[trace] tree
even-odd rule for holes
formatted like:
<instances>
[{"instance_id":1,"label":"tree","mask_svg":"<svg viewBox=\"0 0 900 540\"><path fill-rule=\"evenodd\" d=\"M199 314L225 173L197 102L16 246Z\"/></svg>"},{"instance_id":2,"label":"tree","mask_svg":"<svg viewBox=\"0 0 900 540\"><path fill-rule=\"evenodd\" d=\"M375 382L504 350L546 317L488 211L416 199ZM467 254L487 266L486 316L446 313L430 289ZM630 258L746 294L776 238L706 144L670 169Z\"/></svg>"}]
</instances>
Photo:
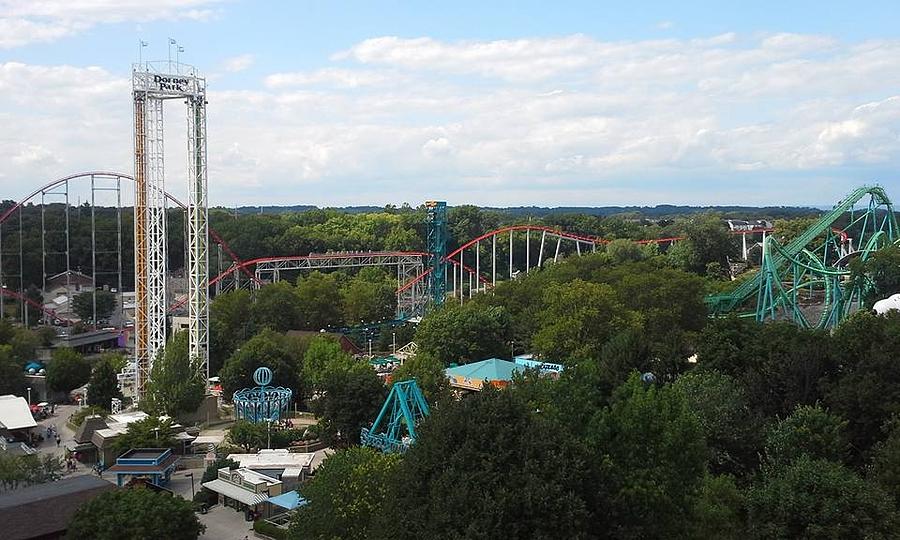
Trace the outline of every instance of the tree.
<instances>
[{"instance_id":1,"label":"tree","mask_svg":"<svg viewBox=\"0 0 900 540\"><path fill-rule=\"evenodd\" d=\"M51 361L47 369L47 383L52 390L66 393L66 394L88 382L91 375L91 365L82 355L70 348L59 348L53 352Z\"/></svg>"},{"instance_id":2,"label":"tree","mask_svg":"<svg viewBox=\"0 0 900 540\"><path fill-rule=\"evenodd\" d=\"M115 453L118 457L130 449L139 448L173 448L176 444L172 427L172 420L151 416L142 420L130 423L125 433L115 438L112 444Z\"/></svg>"},{"instance_id":3,"label":"tree","mask_svg":"<svg viewBox=\"0 0 900 540\"><path fill-rule=\"evenodd\" d=\"M337 273L323 273L316 271L307 275L298 277L296 290L300 306L301 318L300 328L312 330L318 330L340 324L343 320L343 303Z\"/></svg>"},{"instance_id":4,"label":"tree","mask_svg":"<svg viewBox=\"0 0 900 540\"><path fill-rule=\"evenodd\" d=\"M405 360L403 364L391 374L391 381L398 382L415 378L427 401L433 405L443 398L449 395L449 386L444 365L436 359L425 353L419 353L414 356Z\"/></svg>"},{"instance_id":5,"label":"tree","mask_svg":"<svg viewBox=\"0 0 900 540\"><path fill-rule=\"evenodd\" d=\"M396 286L384 280L372 281L356 278L340 290L343 305L344 319L349 323L356 323L357 321L370 322L388 319L393 319L396 307L396 299L395 290Z\"/></svg>"},{"instance_id":6,"label":"tree","mask_svg":"<svg viewBox=\"0 0 900 540\"><path fill-rule=\"evenodd\" d=\"M12 349L13 356L21 361L26 362L30 361L34 359L36 350L40 345L40 340L36 333L30 329L18 327L14 329L14 332L9 342Z\"/></svg>"},{"instance_id":7,"label":"tree","mask_svg":"<svg viewBox=\"0 0 900 540\"><path fill-rule=\"evenodd\" d=\"M67 538L91 540L118 540L124 538L139 540L152 540L160 538L175 540L194 540L207 529L196 516L191 502L168 493L155 492L145 488L112 490L102 494L79 507L68 527Z\"/></svg>"},{"instance_id":8,"label":"tree","mask_svg":"<svg viewBox=\"0 0 900 540\"><path fill-rule=\"evenodd\" d=\"M367 363L350 360L334 362L327 367L322 382L322 395L312 402L313 410L320 419L319 424L323 439L334 445L358 444L361 429L374 420L386 397L386 391L383 383Z\"/></svg>"},{"instance_id":9,"label":"tree","mask_svg":"<svg viewBox=\"0 0 900 540\"><path fill-rule=\"evenodd\" d=\"M211 375L218 373L227 358L231 356L238 347L256 333L256 328L251 317L252 303L250 292L240 289L217 295L210 304L209 322L210 320L209 337L210 347L209 370Z\"/></svg>"},{"instance_id":10,"label":"tree","mask_svg":"<svg viewBox=\"0 0 900 540\"><path fill-rule=\"evenodd\" d=\"M72 302L72 309L82 321L89 320L93 320L93 324L97 324L97 320L108 319L115 309L117 301L115 293L99 289L92 292L84 292L74 295ZM96 293L96 321L94 318L94 296Z\"/></svg>"},{"instance_id":11,"label":"tree","mask_svg":"<svg viewBox=\"0 0 900 540\"><path fill-rule=\"evenodd\" d=\"M699 493L694 503L693 514L689 528L689 537L699 540L711 539L724 540L736 540L743 539L745 535L744 516L745 498L735 484L734 477L726 475L720 476L715 476L707 474L703 479Z\"/></svg>"},{"instance_id":12,"label":"tree","mask_svg":"<svg viewBox=\"0 0 900 540\"><path fill-rule=\"evenodd\" d=\"M429 354L444 364L456 363L463 364L491 357L506 356L509 346L510 319L506 310L498 306L485 307L474 303L459 305L455 303L448 303L426 315L418 327L415 340L419 351Z\"/></svg>"},{"instance_id":13,"label":"tree","mask_svg":"<svg viewBox=\"0 0 900 540\"><path fill-rule=\"evenodd\" d=\"M886 298L894 294L900 293L900 246L894 245L889 245L875 252L865 263L864 268L866 273L872 281L873 289L868 296L871 303L878 300Z\"/></svg>"},{"instance_id":14,"label":"tree","mask_svg":"<svg viewBox=\"0 0 900 540\"><path fill-rule=\"evenodd\" d=\"M0 456L0 491L55 481L62 477L62 461L59 456L44 454L38 454L18 456L2 452Z\"/></svg>"},{"instance_id":15,"label":"tree","mask_svg":"<svg viewBox=\"0 0 900 540\"><path fill-rule=\"evenodd\" d=\"M341 349L340 344L330 336L316 336L309 344L304 356L302 376L313 389L320 390L323 386L326 372L330 366L339 363L347 363L352 362L351 357Z\"/></svg>"},{"instance_id":16,"label":"tree","mask_svg":"<svg viewBox=\"0 0 900 540\"><path fill-rule=\"evenodd\" d=\"M242 345L240 349L235 351L225 363L220 373L224 396L229 400L234 392L243 388L256 386L252 379L253 374L258 367L267 367L273 371L272 386L283 386L292 389L297 396L303 395L298 376L299 359L291 357L284 337L269 329L265 329Z\"/></svg>"},{"instance_id":17,"label":"tree","mask_svg":"<svg viewBox=\"0 0 900 540\"><path fill-rule=\"evenodd\" d=\"M669 251L669 257L679 268L699 274L706 275L710 263L717 263L720 269L728 268L728 258L736 254L737 248L735 240L729 232L726 224L720 216L712 214L693 216L683 224L684 239L675 244Z\"/></svg>"},{"instance_id":18,"label":"tree","mask_svg":"<svg viewBox=\"0 0 900 540\"><path fill-rule=\"evenodd\" d=\"M235 469L240 467L240 463L231 459L223 458L217 458L214 462L207 466L200 481L201 487L204 483L212 481L218 478L218 470L227 467L230 469ZM218 500L218 494L207 488L203 487L192 497L194 502L206 504L208 506L212 506L216 504Z\"/></svg>"},{"instance_id":19,"label":"tree","mask_svg":"<svg viewBox=\"0 0 900 540\"><path fill-rule=\"evenodd\" d=\"M640 245L629 239L616 239L606 245L606 251L614 262L618 264L628 262L641 261L644 257L644 253Z\"/></svg>"},{"instance_id":20,"label":"tree","mask_svg":"<svg viewBox=\"0 0 900 540\"><path fill-rule=\"evenodd\" d=\"M678 537L685 534L688 524L684 517L690 513L705 473L706 450L700 425L679 392L669 387L657 388L644 382L635 374L615 392L612 403L595 415L588 430L586 444L594 452L590 459L597 469L600 506L595 511L612 525L618 538L653 538Z\"/></svg>"},{"instance_id":21,"label":"tree","mask_svg":"<svg viewBox=\"0 0 900 540\"><path fill-rule=\"evenodd\" d=\"M251 310L251 320L257 328L268 328L277 332L283 332L300 327L301 321L300 301L297 295L297 290L288 282L280 281L261 288L256 293L256 298Z\"/></svg>"},{"instance_id":22,"label":"tree","mask_svg":"<svg viewBox=\"0 0 900 540\"><path fill-rule=\"evenodd\" d=\"M188 356L188 332L180 331L173 335L163 350L158 353L152 369L150 379L147 384L145 396L147 411L156 415L167 415L176 418L184 414L196 411L203 401L206 388L205 373L201 373L199 367Z\"/></svg>"},{"instance_id":23,"label":"tree","mask_svg":"<svg viewBox=\"0 0 900 540\"><path fill-rule=\"evenodd\" d=\"M572 363L582 360L599 358L604 344L616 333L640 327L640 319L637 314L625 308L618 299L615 291L610 285L591 283L577 279L568 283L551 285L543 292L544 308L540 315L541 327L533 338L533 344L537 351L550 361Z\"/></svg>"},{"instance_id":24,"label":"tree","mask_svg":"<svg viewBox=\"0 0 900 540\"><path fill-rule=\"evenodd\" d=\"M786 418L779 421L771 427L767 435L765 449L766 457L769 464L775 466L788 465L802 455L807 455L814 459L822 459L841 463L849 456L850 446L846 431L848 422L840 417L830 414L818 404L814 406L799 406Z\"/></svg>"},{"instance_id":25,"label":"tree","mask_svg":"<svg viewBox=\"0 0 900 540\"><path fill-rule=\"evenodd\" d=\"M873 450L871 462L868 471L868 478L876 483L892 496L898 505L900 505L900 415L885 425L884 430L888 437L876 444Z\"/></svg>"},{"instance_id":26,"label":"tree","mask_svg":"<svg viewBox=\"0 0 900 540\"><path fill-rule=\"evenodd\" d=\"M748 500L750 537L759 539L786 538L894 538L900 524L892 499L878 487L868 483L840 464L803 455L783 469L773 469L749 491Z\"/></svg>"},{"instance_id":27,"label":"tree","mask_svg":"<svg viewBox=\"0 0 900 540\"><path fill-rule=\"evenodd\" d=\"M303 485L300 491L304 498L316 502L301 508L292 518L289 537L298 539L315 538L367 539L374 535L372 524L383 512L387 511L390 501L387 497L387 486L401 461L398 454L385 454L367 447L354 447L338 451L329 457L319 466L313 479Z\"/></svg>"},{"instance_id":28,"label":"tree","mask_svg":"<svg viewBox=\"0 0 900 540\"><path fill-rule=\"evenodd\" d=\"M591 512L585 499L596 487L597 479L590 474L583 448L549 418L532 410L518 393L489 389L435 410L420 427L417 441L406 453L395 475L391 477L388 499L391 503L383 512L375 538L548 538L589 538Z\"/></svg>"},{"instance_id":29,"label":"tree","mask_svg":"<svg viewBox=\"0 0 900 540\"><path fill-rule=\"evenodd\" d=\"M704 436L709 453L708 467L715 474L726 473L740 475L755 469L758 461L758 454L763 443L762 422L750 407L744 387L738 380L714 370L696 370L680 376L673 386L697 419Z\"/></svg>"},{"instance_id":30,"label":"tree","mask_svg":"<svg viewBox=\"0 0 900 540\"><path fill-rule=\"evenodd\" d=\"M113 365L114 357L103 355L94 366L88 384L87 404L91 406L99 407L107 411L111 411L111 402L113 398L123 399L118 387L117 371Z\"/></svg>"},{"instance_id":31,"label":"tree","mask_svg":"<svg viewBox=\"0 0 900 540\"><path fill-rule=\"evenodd\" d=\"M24 363L16 359L12 352L12 347L8 345L0 345L0 395L7 394L23 395L25 386L24 369Z\"/></svg>"}]
</instances>

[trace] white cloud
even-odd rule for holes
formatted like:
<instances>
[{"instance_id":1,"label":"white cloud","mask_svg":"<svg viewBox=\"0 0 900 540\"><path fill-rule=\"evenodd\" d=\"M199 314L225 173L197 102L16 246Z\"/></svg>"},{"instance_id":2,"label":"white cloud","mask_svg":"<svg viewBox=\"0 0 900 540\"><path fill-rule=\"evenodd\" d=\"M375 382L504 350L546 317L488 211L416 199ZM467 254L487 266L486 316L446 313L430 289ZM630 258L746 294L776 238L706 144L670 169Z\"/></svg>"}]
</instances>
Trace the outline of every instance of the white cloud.
<instances>
[{"instance_id":1,"label":"white cloud","mask_svg":"<svg viewBox=\"0 0 900 540\"><path fill-rule=\"evenodd\" d=\"M252 54L244 54L226 59L224 63L225 70L229 72L238 72L243 71L251 67L255 61L255 56Z\"/></svg>"},{"instance_id":2,"label":"white cloud","mask_svg":"<svg viewBox=\"0 0 900 540\"><path fill-rule=\"evenodd\" d=\"M666 30L674 28L675 25L674 22L666 20L667 21L661 21L656 24L656 28L662 30Z\"/></svg>"},{"instance_id":3,"label":"white cloud","mask_svg":"<svg viewBox=\"0 0 900 540\"><path fill-rule=\"evenodd\" d=\"M129 22L145 22L157 20L177 20L181 19L204 20L211 18L216 12L211 8L223 0L156 0L151 5L142 0L0 0L0 48L11 48L39 42L49 42L84 31L98 24Z\"/></svg>"},{"instance_id":4,"label":"white cloud","mask_svg":"<svg viewBox=\"0 0 900 540\"><path fill-rule=\"evenodd\" d=\"M441 196L456 202L567 204L666 202L735 202L737 190L750 202L761 193L778 193L781 199L761 202L828 202L856 184L900 165L900 41L872 41L848 44L820 36L724 34L705 38L607 42L580 35L553 38L463 42L387 37L369 39L334 57L332 64L314 71L272 73L257 88L222 91L211 85L209 116L210 188L213 203L387 203ZM0 132L0 160L8 164L4 178L24 178L33 184L80 169L131 168L131 106L129 81L96 67L46 66L0 63L0 124L21 127ZM183 159L166 157L176 190ZM166 148L180 150L179 130ZM820 187L821 178L829 178L831 193Z\"/></svg>"}]
</instances>

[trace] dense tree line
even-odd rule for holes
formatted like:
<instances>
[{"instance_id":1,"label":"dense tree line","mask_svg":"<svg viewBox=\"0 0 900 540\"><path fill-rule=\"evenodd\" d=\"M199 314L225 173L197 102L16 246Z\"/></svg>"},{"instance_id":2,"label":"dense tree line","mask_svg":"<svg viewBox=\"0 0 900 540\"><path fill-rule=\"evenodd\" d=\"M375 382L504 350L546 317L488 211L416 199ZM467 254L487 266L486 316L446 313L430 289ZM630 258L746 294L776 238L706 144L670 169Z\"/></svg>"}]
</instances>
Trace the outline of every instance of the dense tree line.
<instances>
[{"instance_id":1,"label":"dense tree line","mask_svg":"<svg viewBox=\"0 0 900 540\"><path fill-rule=\"evenodd\" d=\"M502 284L462 305L452 302L426 316L416 333L421 355L404 367L402 375L420 378L433 405L431 416L420 426L418 441L399 459L352 447L327 460L320 474L300 490L313 502L295 515L291 537L394 538L895 538L900 524L897 483L900 473L900 370L895 357L900 345L900 314L877 316L862 310L831 333L802 329L788 322L761 323L741 318L706 319L702 298L719 279L709 264L683 263L691 258L621 248L570 260ZM507 390L488 390L454 400L436 379L448 362L467 362L490 356L508 357L513 352L535 352L567 367L557 380L526 371Z\"/></svg>"}]
</instances>

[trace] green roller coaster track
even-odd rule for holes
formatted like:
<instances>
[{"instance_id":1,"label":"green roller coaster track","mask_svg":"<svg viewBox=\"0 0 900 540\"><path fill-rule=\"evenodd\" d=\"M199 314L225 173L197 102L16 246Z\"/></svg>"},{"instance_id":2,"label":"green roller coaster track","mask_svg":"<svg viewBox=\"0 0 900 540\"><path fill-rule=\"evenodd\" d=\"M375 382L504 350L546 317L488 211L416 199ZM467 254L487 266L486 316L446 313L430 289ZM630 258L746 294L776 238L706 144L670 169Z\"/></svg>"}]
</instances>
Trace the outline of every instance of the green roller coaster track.
<instances>
[{"instance_id":1,"label":"green roller coaster track","mask_svg":"<svg viewBox=\"0 0 900 540\"><path fill-rule=\"evenodd\" d=\"M878 250L889 244L898 242L898 226L891 202L884 190L878 186L862 186L852 192L799 236L783 247L772 235L763 242L761 268L754 276L729 293L709 296L705 299L710 316L719 316L734 313L759 320L789 319L804 327L833 328L850 313L861 306L871 284L867 279L852 279L848 262L854 258L865 260ZM868 195L868 203L865 208L857 209L856 205ZM852 237L859 249L848 250ZM749 306L755 297L755 311Z\"/></svg>"}]
</instances>

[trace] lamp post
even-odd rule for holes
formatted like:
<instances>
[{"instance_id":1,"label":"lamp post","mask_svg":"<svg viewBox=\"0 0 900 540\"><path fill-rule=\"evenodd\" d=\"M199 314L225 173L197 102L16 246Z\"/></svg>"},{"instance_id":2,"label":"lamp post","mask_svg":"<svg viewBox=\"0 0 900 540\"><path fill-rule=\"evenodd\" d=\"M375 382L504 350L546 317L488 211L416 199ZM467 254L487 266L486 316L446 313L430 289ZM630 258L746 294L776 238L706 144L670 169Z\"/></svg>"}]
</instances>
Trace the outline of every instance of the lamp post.
<instances>
[{"instance_id":1,"label":"lamp post","mask_svg":"<svg viewBox=\"0 0 900 540\"><path fill-rule=\"evenodd\" d=\"M396 332L392 332L392 354L396 355Z\"/></svg>"},{"instance_id":2,"label":"lamp post","mask_svg":"<svg viewBox=\"0 0 900 540\"><path fill-rule=\"evenodd\" d=\"M194 478L193 473L188 473L184 476L189 477L190 477L191 481L192 495L192 499L193 499L195 495L194 484Z\"/></svg>"},{"instance_id":3,"label":"lamp post","mask_svg":"<svg viewBox=\"0 0 900 540\"><path fill-rule=\"evenodd\" d=\"M266 420L267 424L267 449L271 449L271 424L272 420L271 418L267 418Z\"/></svg>"},{"instance_id":4,"label":"lamp post","mask_svg":"<svg viewBox=\"0 0 900 540\"><path fill-rule=\"evenodd\" d=\"M31 405L31 387L28 387L27 390L27 396L29 408Z\"/></svg>"}]
</instances>

